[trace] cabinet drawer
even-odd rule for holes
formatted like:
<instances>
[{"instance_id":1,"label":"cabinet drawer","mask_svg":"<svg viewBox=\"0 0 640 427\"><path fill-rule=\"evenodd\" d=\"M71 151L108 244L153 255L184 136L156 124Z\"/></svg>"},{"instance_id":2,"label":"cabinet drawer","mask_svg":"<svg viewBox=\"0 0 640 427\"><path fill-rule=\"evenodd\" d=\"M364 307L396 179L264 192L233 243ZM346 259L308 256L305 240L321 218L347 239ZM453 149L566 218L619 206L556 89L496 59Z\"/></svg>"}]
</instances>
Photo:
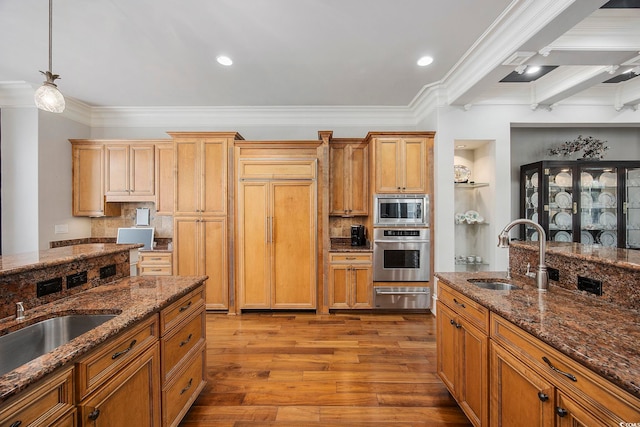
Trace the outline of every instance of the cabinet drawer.
<instances>
[{"instance_id":1,"label":"cabinet drawer","mask_svg":"<svg viewBox=\"0 0 640 427\"><path fill-rule=\"evenodd\" d=\"M139 263L145 266L158 265L170 265L172 261L172 254L169 252L156 252L152 253L144 252L139 252Z\"/></svg>"},{"instance_id":2,"label":"cabinet drawer","mask_svg":"<svg viewBox=\"0 0 640 427\"><path fill-rule=\"evenodd\" d=\"M128 363L157 341L159 337L157 315L154 315L131 329L109 340L76 364L78 389L81 400L118 372L124 365Z\"/></svg>"},{"instance_id":3,"label":"cabinet drawer","mask_svg":"<svg viewBox=\"0 0 640 427\"><path fill-rule=\"evenodd\" d=\"M160 312L160 327L161 335L163 335L173 327L181 322L195 311L202 310L205 302L205 290L204 286L200 286L193 291L178 300Z\"/></svg>"},{"instance_id":4,"label":"cabinet drawer","mask_svg":"<svg viewBox=\"0 0 640 427\"><path fill-rule=\"evenodd\" d=\"M486 334L489 333L488 327L489 323L489 310L483 306L446 285L444 281L439 281L438 286L438 300L441 301L467 321L473 324Z\"/></svg>"},{"instance_id":5,"label":"cabinet drawer","mask_svg":"<svg viewBox=\"0 0 640 427\"><path fill-rule=\"evenodd\" d=\"M201 391L204 387L206 383L204 378L206 358L205 359L206 346L203 342L195 353L194 351L193 357L181 364L181 368L173 379L163 389L162 396L163 426L176 426L184 416Z\"/></svg>"},{"instance_id":6,"label":"cabinet drawer","mask_svg":"<svg viewBox=\"0 0 640 427\"><path fill-rule=\"evenodd\" d=\"M18 399L9 401L0 407L0 418L2 425L11 426L18 422L23 426L49 426L62 415L74 407L73 368L68 368L36 384L34 389L29 388L28 392L18 395Z\"/></svg>"},{"instance_id":7,"label":"cabinet drawer","mask_svg":"<svg viewBox=\"0 0 640 427\"><path fill-rule=\"evenodd\" d=\"M75 427L78 425L77 422L77 412L74 408L74 410L68 413L58 420L51 425L50 427Z\"/></svg>"},{"instance_id":8,"label":"cabinet drawer","mask_svg":"<svg viewBox=\"0 0 640 427\"><path fill-rule=\"evenodd\" d=\"M491 339L498 343L535 369L540 374L557 387L569 393L586 407L609 418L627 422L640 420L640 400L595 373L574 360L499 316L491 313ZM558 370L571 375L574 379L553 370L543 358L549 361L552 366Z\"/></svg>"},{"instance_id":9,"label":"cabinet drawer","mask_svg":"<svg viewBox=\"0 0 640 427\"><path fill-rule=\"evenodd\" d=\"M239 174L240 178L253 178L276 179L280 178L285 179L314 179L316 176L316 159L287 160L271 159L266 160L248 159L239 159Z\"/></svg>"},{"instance_id":10,"label":"cabinet drawer","mask_svg":"<svg viewBox=\"0 0 640 427\"><path fill-rule=\"evenodd\" d=\"M330 253L330 263L344 263L348 264L367 263L372 263L372 253Z\"/></svg>"},{"instance_id":11,"label":"cabinet drawer","mask_svg":"<svg viewBox=\"0 0 640 427\"><path fill-rule=\"evenodd\" d=\"M165 266L161 265L150 266L146 265L144 266L140 265L139 270L139 275L144 276L172 276L172 266L170 265Z\"/></svg>"},{"instance_id":12,"label":"cabinet drawer","mask_svg":"<svg viewBox=\"0 0 640 427\"><path fill-rule=\"evenodd\" d=\"M196 312L183 323L174 328L167 336L162 338L161 345L163 383L169 379L178 367L179 362L194 348L203 342L205 338L205 311Z\"/></svg>"}]
</instances>

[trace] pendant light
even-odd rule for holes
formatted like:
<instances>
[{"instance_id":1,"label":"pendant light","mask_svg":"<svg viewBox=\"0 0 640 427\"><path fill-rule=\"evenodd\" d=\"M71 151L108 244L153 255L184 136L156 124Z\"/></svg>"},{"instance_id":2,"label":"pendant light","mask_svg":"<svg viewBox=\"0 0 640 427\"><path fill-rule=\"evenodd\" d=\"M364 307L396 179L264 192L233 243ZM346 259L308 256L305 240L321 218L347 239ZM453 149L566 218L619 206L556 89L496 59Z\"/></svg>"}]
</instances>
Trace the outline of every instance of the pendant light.
<instances>
[{"instance_id":1,"label":"pendant light","mask_svg":"<svg viewBox=\"0 0 640 427\"><path fill-rule=\"evenodd\" d=\"M58 74L52 74L52 2L54 0L49 0L49 67L47 72L40 71L46 78L42 86L37 89L34 96L37 108L45 111L57 113L62 113L65 108L65 100L54 81L60 78Z\"/></svg>"}]
</instances>

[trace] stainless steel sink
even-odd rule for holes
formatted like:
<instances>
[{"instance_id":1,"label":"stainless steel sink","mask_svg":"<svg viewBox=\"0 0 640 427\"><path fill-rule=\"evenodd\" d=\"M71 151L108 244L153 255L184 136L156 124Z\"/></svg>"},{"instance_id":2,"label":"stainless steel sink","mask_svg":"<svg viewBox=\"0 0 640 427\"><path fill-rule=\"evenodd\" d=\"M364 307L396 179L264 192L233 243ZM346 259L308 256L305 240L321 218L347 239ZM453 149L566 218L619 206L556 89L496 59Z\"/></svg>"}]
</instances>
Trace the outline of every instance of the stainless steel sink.
<instances>
[{"instance_id":1,"label":"stainless steel sink","mask_svg":"<svg viewBox=\"0 0 640 427\"><path fill-rule=\"evenodd\" d=\"M95 315L69 315L51 318L28 326L0 337L0 376L47 353L115 317L115 314L97 314Z\"/></svg>"},{"instance_id":2,"label":"stainless steel sink","mask_svg":"<svg viewBox=\"0 0 640 427\"><path fill-rule=\"evenodd\" d=\"M507 283L492 280L470 279L467 281L479 287L484 289L505 291L506 290L517 290L521 289L520 287Z\"/></svg>"}]
</instances>

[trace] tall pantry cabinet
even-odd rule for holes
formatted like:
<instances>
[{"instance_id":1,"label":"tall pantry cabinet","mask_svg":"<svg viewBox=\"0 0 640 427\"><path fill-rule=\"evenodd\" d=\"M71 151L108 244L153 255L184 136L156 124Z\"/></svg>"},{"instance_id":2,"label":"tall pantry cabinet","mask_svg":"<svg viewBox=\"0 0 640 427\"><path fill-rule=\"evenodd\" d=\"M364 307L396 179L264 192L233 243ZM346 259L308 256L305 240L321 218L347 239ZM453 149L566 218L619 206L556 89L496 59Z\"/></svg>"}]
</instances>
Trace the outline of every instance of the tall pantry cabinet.
<instances>
[{"instance_id":1,"label":"tall pantry cabinet","mask_svg":"<svg viewBox=\"0 0 640 427\"><path fill-rule=\"evenodd\" d=\"M204 132L169 132L173 139L175 172L174 235L174 275L205 275L210 276L205 283L206 291L206 308L213 310L227 310L229 306L229 286L228 191L229 182L228 173L229 149L233 148L233 141L242 138L238 133Z\"/></svg>"}]
</instances>

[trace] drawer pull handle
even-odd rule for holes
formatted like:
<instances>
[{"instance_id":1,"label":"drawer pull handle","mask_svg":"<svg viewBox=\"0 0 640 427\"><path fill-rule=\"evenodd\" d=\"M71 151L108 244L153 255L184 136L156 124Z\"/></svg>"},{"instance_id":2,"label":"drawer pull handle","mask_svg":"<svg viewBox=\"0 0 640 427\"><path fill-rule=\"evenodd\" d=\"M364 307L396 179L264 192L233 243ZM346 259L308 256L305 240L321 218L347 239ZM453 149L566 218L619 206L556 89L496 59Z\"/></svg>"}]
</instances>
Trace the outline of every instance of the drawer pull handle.
<instances>
[{"instance_id":1,"label":"drawer pull handle","mask_svg":"<svg viewBox=\"0 0 640 427\"><path fill-rule=\"evenodd\" d=\"M185 392L191 388L192 384L193 378L190 378L190 379L187 385L181 390L180 395L184 394Z\"/></svg>"},{"instance_id":2,"label":"drawer pull handle","mask_svg":"<svg viewBox=\"0 0 640 427\"><path fill-rule=\"evenodd\" d=\"M192 334L189 334L186 340L180 342L179 346L181 347L189 343L192 338Z\"/></svg>"},{"instance_id":3,"label":"drawer pull handle","mask_svg":"<svg viewBox=\"0 0 640 427\"><path fill-rule=\"evenodd\" d=\"M151 269L151 271L158 272L159 271L163 271L159 268L154 268L156 269Z\"/></svg>"},{"instance_id":4,"label":"drawer pull handle","mask_svg":"<svg viewBox=\"0 0 640 427\"><path fill-rule=\"evenodd\" d=\"M149 259L154 260L159 261L163 259L159 257L158 257L153 257Z\"/></svg>"},{"instance_id":5,"label":"drawer pull handle","mask_svg":"<svg viewBox=\"0 0 640 427\"><path fill-rule=\"evenodd\" d=\"M565 409L560 407L556 407L556 412L559 417L565 417L568 413L569 412Z\"/></svg>"},{"instance_id":6,"label":"drawer pull handle","mask_svg":"<svg viewBox=\"0 0 640 427\"><path fill-rule=\"evenodd\" d=\"M133 339L129 346L129 347L121 351L117 352L112 355L112 360L114 360L119 357L129 352L134 346L137 342L137 340Z\"/></svg>"},{"instance_id":7,"label":"drawer pull handle","mask_svg":"<svg viewBox=\"0 0 640 427\"><path fill-rule=\"evenodd\" d=\"M21 422L23 421L20 420L16 421L9 426L11 427L18 427L23 423Z\"/></svg>"},{"instance_id":8,"label":"drawer pull handle","mask_svg":"<svg viewBox=\"0 0 640 427\"><path fill-rule=\"evenodd\" d=\"M455 297L453 300L455 304L463 308L467 308L466 307L464 303L459 303Z\"/></svg>"},{"instance_id":9,"label":"drawer pull handle","mask_svg":"<svg viewBox=\"0 0 640 427\"><path fill-rule=\"evenodd\" d=\"M358 258L354 257L347 257L344 259L349 260L355 260Z\"/></svg>"},{"instance_id":10,"label":"drawer pull handle","mask_svg":"<svg viewBox=\"0 0 640 427\"><path fill-rule=\"evenodd\" d=\"M182 312L186 310L191 306L192 302L193 301L189 301L185 306L180 307L179 311Z\"/></svg>"},{"instance_id":11,"label":"drawer pull handle","mask_svg":"<svg viewBox=\"0 0 640 427\"><path fill-rule=\"evenodd\" d=\"M538 392L538 396L540 401L544 402L548 401L549 397L548 395L542 392Z\"/></svg>"},{"instance_id":12,"label":"drawer pull handle","mask_svg":"<svg viewBox=\"0 0 640 427\"><path fill-rule=\"evenodd\" d=\"M554 366L552 364L549 359L545 356L543 356L542 359L552 370L560 374L565 376L571 380L575 382L577 382L578 381L576 377L570 373L560 370Z\"/></svg>"},{"instance_id":13,"label":"drawer pull handle","mask_svg":"<svg viewBox=\"0 0 640 427\"><path fill-rule=\"evenodd\" d=\"M98 418L100 414L100 410L99 409L95 409L95 410L88 414L88 418L93 421L94 421Z\"/></svg>"}]
</instances>

